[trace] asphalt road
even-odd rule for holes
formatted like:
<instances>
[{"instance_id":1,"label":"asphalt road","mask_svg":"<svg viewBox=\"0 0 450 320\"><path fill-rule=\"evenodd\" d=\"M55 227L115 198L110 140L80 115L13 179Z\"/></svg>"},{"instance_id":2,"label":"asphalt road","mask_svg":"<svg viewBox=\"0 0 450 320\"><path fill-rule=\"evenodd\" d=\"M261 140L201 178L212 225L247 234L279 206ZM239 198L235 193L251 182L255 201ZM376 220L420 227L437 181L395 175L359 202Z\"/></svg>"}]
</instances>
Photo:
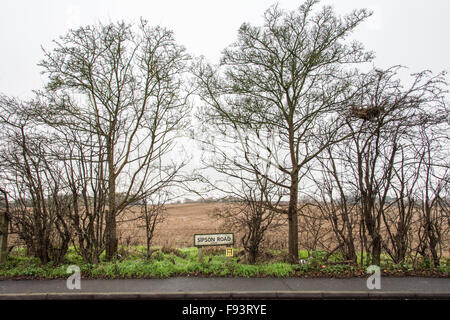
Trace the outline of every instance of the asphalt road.
<instances>
[{"instance_id":1,"label":"asphalt road","mask_svg":"<svg viewBox=\"0 0 450 320\"><path fill-rule=\"evenodd\" d=\"M381 289L368 290L366 283L367 279L363 278L337 279L270 278L211 278L179 277L178 278L160 279L102 280L81 280L81 289L68 290L66 284L66 280L8 280L0 281L0 298L27 297L54 299L60 297L75 297L87 299L103 297L108 298L162 298L222 298L294 298L353 297L357 298L384 297L437 297L450 299L450 278L438 278L406 277L402 278L386 277L381 277Z\"/></svg>"}]
</instances>

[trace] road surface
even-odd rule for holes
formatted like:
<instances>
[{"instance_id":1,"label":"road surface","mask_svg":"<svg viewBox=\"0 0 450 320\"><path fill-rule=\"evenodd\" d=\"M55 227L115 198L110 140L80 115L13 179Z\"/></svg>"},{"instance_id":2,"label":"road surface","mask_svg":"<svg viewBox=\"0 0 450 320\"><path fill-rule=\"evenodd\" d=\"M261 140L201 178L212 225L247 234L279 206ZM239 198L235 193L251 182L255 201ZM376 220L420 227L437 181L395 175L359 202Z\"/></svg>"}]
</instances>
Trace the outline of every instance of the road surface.
<instances>
[{"instance_id":1,"label":"road surface","mask_svg":"<svg viewBox=\"0 0 450 320\"><path fill-rule=\"evenodd\" d=\"M169 279L89 280L81 279L81 289L68 290L65 280L6 280L0 281L0 299L60 299L64 298L89 299L106 299L115 298L120 299L129 298L158 299L162 298L179 299L187 298L202 299L244 299L248 298L281 299L290 299L305 298L309 299L332 298L431 298L450 299L450 278L403 277L403 278L381 277L381 289L368 290L366 283L367 279L363 278L337 279L272 278L211 278L178 277Z\"/></svg>"}]
</instances>

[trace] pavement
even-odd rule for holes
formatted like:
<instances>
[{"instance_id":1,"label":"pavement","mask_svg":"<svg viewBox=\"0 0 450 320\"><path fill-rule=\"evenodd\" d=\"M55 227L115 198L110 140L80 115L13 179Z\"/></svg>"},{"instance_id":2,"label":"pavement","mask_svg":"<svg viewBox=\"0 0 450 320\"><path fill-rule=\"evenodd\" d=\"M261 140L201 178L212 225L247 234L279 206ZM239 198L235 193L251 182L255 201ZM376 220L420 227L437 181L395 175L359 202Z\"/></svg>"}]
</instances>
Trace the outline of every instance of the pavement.
<instances>
[{"instance_id":1,"label":"pavement","mask_svg":"<svg viewBox=\"0 0 450 320\"><path fill-rule=\"evenodd\" d=\"M401 277L403 278L387 277L381 277L381 288L369 290L366 284L367 278L331 279L278 278L210 278L177 277L166 279L147 279L81 280L81 289L67 290L66 280L6 280L0 281L0 300L21 299L75 299L79 300L114 299L325 299L446 299L450 299L450 278Z\"/></svg>"}]
</instances>

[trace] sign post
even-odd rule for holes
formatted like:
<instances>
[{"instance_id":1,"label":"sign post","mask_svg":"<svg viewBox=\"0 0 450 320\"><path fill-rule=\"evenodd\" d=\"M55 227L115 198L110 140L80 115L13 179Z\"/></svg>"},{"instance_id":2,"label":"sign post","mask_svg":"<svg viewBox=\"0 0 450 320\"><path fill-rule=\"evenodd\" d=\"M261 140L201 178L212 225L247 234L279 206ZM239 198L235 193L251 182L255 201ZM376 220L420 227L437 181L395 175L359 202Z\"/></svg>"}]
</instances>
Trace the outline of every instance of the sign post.
<instances>
[{"instance_id":1,"label":"sign post","mask_svg":"<svg viewBox=\"0 0 450 320\"><path fill-rule=\"evenodd\" d=\"M203 259L203 252L202 248L204 247L198 247L198 262L202 263Z\"/></svg>"},{"instance_id":2,"label":"sign post","mask_svg":"<svg viewBox=\"0 0 450 320\"><path fill-rule=\"evenodd\" d=\"M226 233L222 234L194 234L194 244L198 249L198 261L202 263L203 253L202 248L205 246L227 246L227 250L226 253L228 258L228 253L229 248L228 247L234 245L234 234L230 233ZM231 256L232 254L232 247L231 249Z\"/></svg>"}]
</instances>

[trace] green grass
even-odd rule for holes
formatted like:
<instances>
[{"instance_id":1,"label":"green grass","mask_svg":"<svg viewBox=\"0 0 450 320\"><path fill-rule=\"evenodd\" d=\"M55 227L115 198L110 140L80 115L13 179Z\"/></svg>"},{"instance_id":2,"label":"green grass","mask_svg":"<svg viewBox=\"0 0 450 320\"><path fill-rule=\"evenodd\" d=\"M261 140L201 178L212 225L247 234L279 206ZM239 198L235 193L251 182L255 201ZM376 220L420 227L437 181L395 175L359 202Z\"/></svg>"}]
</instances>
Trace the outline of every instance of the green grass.
<instances>
[{"instance_id":1,"label":"green grass","mask_svg":"<svg viewBox=\"0 0 450 320\"><path fill-rule=\"evenodd\" d=\"M132 248L120 248L121 258L113 261L102 261L97 264L89 264L84 262L74 249L70 248L62 265L56 266L50 263L43 266L38 259L25 256L25 252L19 248L10 254L6 263L0 266L0 278L67 278L66 270L69 265L76 265L80 267L82 276L86 278L166 278L176 276L218 276L225 277L229 276L240 277L281 277L300 276L305 277L316 276L330 277L353 276L366 276L365 268L360 266L352 266L344 264L334 264L328 265L321 260L325 252L309 252L303 249L299 253L300 259L308 259L309 263L301 265L293 265L282 261L283 252L277 251L272 252L275 258L280 257L280 259L252 264L243 263L237 256L230 259L225 258L225 253L204 254L203 262L198 262L198 252L196 248L171 249L165 250L157 247L149 260L144 257L145 247L134 247ZM409 264L396 265L386 260L381 267L384 273L396 275L406 274L410 275L417 272L437 274L441 276L448 276L450 269L449 262L444 260L440 268L414 268ZM329 261L336 262L342 258L338 255L333 255Z\"/></svg>"}]
</instances>

